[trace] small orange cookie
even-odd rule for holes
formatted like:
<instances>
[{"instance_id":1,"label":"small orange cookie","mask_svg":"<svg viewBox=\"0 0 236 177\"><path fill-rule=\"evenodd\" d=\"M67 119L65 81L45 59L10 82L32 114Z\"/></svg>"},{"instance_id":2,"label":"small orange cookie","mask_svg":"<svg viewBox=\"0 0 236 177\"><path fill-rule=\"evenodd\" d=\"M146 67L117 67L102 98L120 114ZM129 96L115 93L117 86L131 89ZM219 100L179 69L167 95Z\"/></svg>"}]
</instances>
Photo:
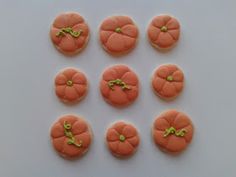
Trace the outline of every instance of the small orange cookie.
<instances>
[{"instance_id":1,"label":"small orange cookie","mask_svg":"<svg viewBox=\"0 0 236 177\"><path fill-rule=\"evenodd\" d=\"M193 136L193 126L191 121L187 115L181 112L179 112L175 110L169 110L164 112L160 115L157 118L154 122L152 130L154 141L162 150L173 153L177 153L180 152L186 148L191 141Z\"/></svg>"},{"instance_id":2,"label":"small orange cookie","mask_svg":"<svg viewBox=\"0 0 236 177\"><path fill-rule=\"evenodd\" d=\"M51 129L51 139L53 146L58 153L62 156L66 158L73 158L81 156L86 152L87 152L92 140L92 133L90 128L87 122L83 119L74 115L66 115L61 117L58 121L54 123Z\"/></svg>"},{"instance_id":3,"label":"small orange cookie","mask_svg":"<svg viewBox=\"0 0 236 177\"><path fill-rule=\"evenodd\" d=\"M175 65L171 64L164 64L166 65L161 65L154 73L152 80L152 86L156 94L160 97L166 100L174 99L174 98L180 94L183 88L184 84L184 75L182 71Z\"/></svg>"},{"instance_id":4,"label":"small orange cookie","mask_svg":"<svg viewBox=\"0 0 236 177\"><path fill-rule=\"evenodd\" d=\"M84 74L76 69L74 68L68 68L58 73L55 79L55 91L58 98L64 102L69 103L73 103L78 102L84 98L86 94L88 89L88 85L87 80Z\"/></svg>"},{"instance_id":5,"label":"small orange cookie","mask_svg":"<svg viewBox=\"0 0 236 177\"><path fill-rule=\"evenodd\" d=\"M123 107L121 106L126 106L134 102L138 95L139 91L139 83L137 75L128 67L125 65L116 65L111 67L110 67L103 72L102 78L100 82L100 90L102 95L107 102L114 106Z\"/></svg>"},{"instance_id":6,"label":"small orange cookie","mask_svg":"<svg viewBox=\"0 0 236 177\"><path fill-rule=\"evenodd\" d=\"M140 139L138 133L136 129L133 125L125 123L126 122L118 122L114 124L107 130L106 138L107 144L107 145L112 154L113 154L118 157L127 157L133 154L136 150L139 144Z\"/></svg>"},{"instance_id":7,"label":"small orange cookie","mask_svg":"<svg viewBox=\"0 0 236 177\"><path fill-rule=\"evenodd\" d=\"M86 45L88 41L89 37L89 28L83 18L80 14L73 12L67 12L69 13L64 13L57 16L53 23L51 27L50 33L51 39L54 44L59 51L65 54L73 55L81 51Z\"/></svg>"},{"instance_id":8,"label":"small orange cookie","mask_svg":"<svg viewBox=\"0 0 236 177\"><path fill-rule=\"evenodd\" d=\"M180 33L180 26L179 22L175 18L168 15L161 15L153 18L153 19L149 26L147 31L149 40L152 45L156 48L162 49L166 49L170 48L178 41Z\"/></svg>"},{"instance_id":9,"label":"small orange cookie","mask_svg":"<svg viewBox=\"0 0 236 177\"><path fill-rule=\"evenodd\" d=\"M100 40L104 49L108 52L113 55L121 55L127 53L132 50L135 46L137 41L138 35L138 29L130 17L126 16L113 16L106 19L105 19L101 25L100 30Z\"/></svg>"}]
</instances>

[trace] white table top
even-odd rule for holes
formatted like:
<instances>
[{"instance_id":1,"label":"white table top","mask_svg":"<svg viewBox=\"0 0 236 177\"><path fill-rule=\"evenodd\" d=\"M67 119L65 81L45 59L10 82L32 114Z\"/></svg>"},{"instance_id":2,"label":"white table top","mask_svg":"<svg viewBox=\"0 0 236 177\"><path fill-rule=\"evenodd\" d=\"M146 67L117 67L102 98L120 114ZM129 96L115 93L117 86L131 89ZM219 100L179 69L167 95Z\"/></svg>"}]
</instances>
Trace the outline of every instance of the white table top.
<instances>
[{"instance_id":1,"label":"white table top","mask_svg":"<svg viewBox=\"0 0 236 177\"><path fill-rule=\"evenodd\" d=\"M236 0L200 0L196 1L182 0L136 0L114 1L98 0L70 0L33 1L1 0L0 5L0 56L1 60L0 69L1 90L0 95L1 118L0 149L0 177L102 177L106 176L119 177L220 177L224 176L231 177L236 176L235 162L236 142L234 137L236 120L235 113L236 104L235 100L236 84L235 79L236 51L235 47L236 35L235 10ZM65 160L55 153L50 143L49 132L50 126L59 116L68 113L74 113L85 117L91 124L94 134L94 140L90 150L83 158L73 161ZM160 151L153 143L150 133L150 127L155 117L161 112L170 108L175 108L185 112L191 117L195 126L195 135L191 144L187 150L179 156L174 157ZM107 66L119 63L127 64L135 70L140 79L141 85L140 96L134 104L125 109L117 109L110 106L103 101L98 88L101 73ZM65 57L54 48L49 37L49 27L57 14L66 11L77 11L86 19L91 29L91 38L87 47L81 54L73 58ZM119 59L113 58L103 51L98 40L98 27L104 18L113 14L128 15L132 17L140 29L140 40L134 51ZM104 142L104 136L107 126L113 122L120 119L132 122L139 130L141 137L141 143L137 152L132 158L125 160L120 160L112 156L107 149ZM85 72L90 82L90 89L86 99L76 106L67 106L57 100L53 88L54 76L61 69L70 66L77 67ZM146 38L146 29L152 17L162 13L168 13L177 17L180 21L182 29L180 41L174 49L167 53L158 52L150 46ZM181 96L171 102L165 102L156 97L150 88L150 80L153 70L158 66L165 63L175 63L183 69L186 79L185 88Z\"/></svg>"}]
</instances>

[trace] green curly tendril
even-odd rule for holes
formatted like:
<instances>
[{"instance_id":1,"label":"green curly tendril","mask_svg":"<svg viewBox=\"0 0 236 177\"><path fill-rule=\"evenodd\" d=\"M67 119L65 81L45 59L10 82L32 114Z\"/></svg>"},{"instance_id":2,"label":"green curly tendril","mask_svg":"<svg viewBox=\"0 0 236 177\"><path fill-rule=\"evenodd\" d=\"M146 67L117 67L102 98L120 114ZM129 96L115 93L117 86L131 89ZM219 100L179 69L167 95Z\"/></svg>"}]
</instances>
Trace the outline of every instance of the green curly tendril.
<instances>
[{"instance_id":1,"label":"green curly tendril","mask_svg":"<svg viewBox=\"0 0 236 177\"><path fill-rule=\"evenodd\" d=\"M122 90L129 89L127 90L131 89L127 84L120 79L116 79L114 80L110 80L108 83L108 87L112 90L114 90L114 85L116 85L121 86Z\"/></svg>"},{"instance_id":2,"label":"green curly tendril","mask_svg":"<svg viewBox=\"0 0 236 177\"><path fill-rule=\"evenodd\" d=\"M176 134L174 135L178 137L182 137L186 134L184 133L187 133L187 130L186 129L182 129L178 131L173 127L168 127L170 128L166 129L163 136L166 137L171 134Z\"/></svg>"},{"instance_id":3,"label":"green curly tendril","mask_svg":"<svg viewBox=\"0 0 236 177\"><path fill-rule=\"evenodd\" d=\"M55 35L58 37L63 36L67 33L76 38L77 38L81 35L83 31L82 30L76 31L72 31L74 30L70 27L65 27L67 28L61 28L60 31Z\"/></svg>"},{"instance_id":4,"label":"green curly tendril","mask_svg":"<svg viewBox=\"0 0 236 177\"><path fill-rule=\"evenodd\" d=\"M72 127L71 124L70 124L65 121L63 125L64 129L64 133L67 138L68 136L68 139L67 144L71 145L75 145L75 146L80 148L81 146L82 148L82 140L79 141L79 143L77 143L75 138L71 131L70 131Z\"/></svg>"}]
</instances>

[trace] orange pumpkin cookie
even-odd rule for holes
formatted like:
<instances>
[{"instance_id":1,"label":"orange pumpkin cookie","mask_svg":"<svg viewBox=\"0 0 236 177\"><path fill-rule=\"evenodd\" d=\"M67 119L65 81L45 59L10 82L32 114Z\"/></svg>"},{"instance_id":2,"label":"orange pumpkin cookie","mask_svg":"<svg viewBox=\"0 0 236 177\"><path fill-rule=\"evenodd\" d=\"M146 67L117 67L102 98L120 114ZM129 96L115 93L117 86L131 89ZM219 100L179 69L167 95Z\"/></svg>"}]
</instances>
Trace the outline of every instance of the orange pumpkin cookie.
<instances>
[{"instance_id":1,"label":"orange pumpkin cookie","mask_svg":"<svg viewBox=\"0 0 236 177\"><path fill-rule=\"evenodd\" d=\"M166 100L174 99L174 98L180 94L183 88L184 84L184 75L182 71L175 65L171 64L164 64L166 65L161 65L154 73L152 80L152 86L156 94L160 97Z\"/></svg>"},{"instance_id":2,"label":"orange pumpkin cookie","mask_svg":"<svg viewBox=\"0 0 236 177\"><path fill-rule=\"evenodd\" d=\"M100 82L100 90L102 95L107 102L114 106L119 106L117 107L126 106L132 103L137 98L139 91L139 83L137 75L129 68L127 66L123 65L116 65L111 67L110 67L103 72L102 78Z\"/></svg>"},{"instance_id":3,"label":"orange pumpkin cookie","mask_svg":"<svg viewBox=\"0 0 236 177\"><path fill-rule=\"evenodd\" d=\"M179 22L175 18L168 15L161 15L153 18L153 19L149 26L147 31L149 40L152 45L156 48L162 49L166 49L170 48L178 41L180 33L180 26Z\"/></svg>"},{"instance_id":4,"label":"orange pumpkin cookie","mask_svg":"<svg viewBox=\"0 0 236 177\"><path fill-rule=\"evenodd\" d=\"M86 45L88 41L89 37L89 28L83 18L80 14L73 12L68 12L70 13L65 13L61 14L57 17L56 18L51 27L50 33L51 39L54 44L59 51L65 54L73 55L81 51Z\"/></svg>"},{"instance_id":5,"label":"orange pumpkin cookie","mask_svg":"<svg viewBox=\"0 0 236 177\"><path fill-rule=\"evenodd\" d=\"M175 110L168 110L163 113L157 117L157 118L154 122L152 130L154 141L162 150L173 153L176 153L180 152L186 148L191 141L193 136L193 126L191 121L187 115L181 112L179 112Z\"/></svg>"},{"instance_id":6,"label":"orange pumpkin cookie","mask_svg":"<svg viewBox=\"0 0 236 177\"><path fill-rule=\"evenodd\" d=\"M84 74L76 69L74 68L68 68L58 73L55 79L55 91L58 98L64 102L69 103L74 103L79 101L84 98L87 92L88 88L87 80Z\"/></svg>"},{"instance_id":7,"label":"orange pumpkin cookie","mask_svg":"<svg viewBox=\"0 0 236 177\"><path fill-rule=\"evenodd\" d=\"M135 46L137 41L138 35L138 29L130 17L126 16L113 16L104 20L100 28L100 40L104 49L108 52L113 55L121 55L127 53L132 50Z\"/></svg>"},{"instance_id":8,"label":"orange pumpkin cookie","mask_svg":"<svg viewBox=\"0 0 236 177\"><path fill-rule=\"evenodd\" d=\"M58 121L54 123L51 129L51 139L53 146L58 153L62 156L66 158L71 158L78 157L82 155L86 152L87 152L92 140L92 132L87 122L83 119L74 115L66 115L61 117Z\"/></svg>"},{"instance_id":9,"label":"orange pumpkin cookie","mask_svg":"<svg viewBox=\"0 0 236 177\"><path fill-rule=\"evenodd\" d=\"M118 122L114 124L108 129L106 136L107 144L107 145L112 154L119 157L127 157L133 154L136 150L139 144L140 139L138 133L136 129L133 125L125 123L126 122Z\"/></svg>"}]
</instances>

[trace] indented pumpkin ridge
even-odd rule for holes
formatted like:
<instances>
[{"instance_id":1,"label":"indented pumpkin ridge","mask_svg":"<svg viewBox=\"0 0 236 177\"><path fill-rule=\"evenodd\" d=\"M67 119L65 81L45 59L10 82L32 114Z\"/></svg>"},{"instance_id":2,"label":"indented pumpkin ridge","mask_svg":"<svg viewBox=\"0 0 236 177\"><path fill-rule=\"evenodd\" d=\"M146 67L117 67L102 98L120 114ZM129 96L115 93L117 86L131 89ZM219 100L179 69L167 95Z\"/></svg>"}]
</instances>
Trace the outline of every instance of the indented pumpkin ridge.
<instances>
[{"instance_id":1,"label":"indented pumpkin ridge","mask_svg":"<svg viewBox=\"0 0 236 177\"><path fill-rule=\"evenodd\" d=\"M161 34L162 33L159 33L156 40L153 42L157 44L157 43L161 43L159 42ZM172 40L176 41L176 40L169 32L165 32L167 36L168 34L172 39Z\"/></svg>"},{"instance_id":2,"label":"indented pumpkin ridge","mask_svg":"<svg viewBox=\"0 0 236 177\"><path fill-rule=\"evenodd\" d=\"M174 150L171 148L170 149L170 145L171 141L168 141L166 146L165 149L167 146L168 150L169 151L173 153L177 153L181 150ZM184 147L185 148L187 144L185 140L184 143L185 144ZM182 150L184 149L180 149Z\"/></svg>"},{"instance_id":3,"label":"indented pumpkin ridge","mask_svg":"<svg viewBox=\"0 0 236 177\"><path fill-rule=\"evenodd\" d=\"M135 41L137 36L135 37L130 35L126 33L121 33L123 32L117 34L128 37L132 39L135 39ZM110 38L111 36L115 34L116 33L110 33L112 34L108 34L106 41L103 41L104 44L106 44L106 43ZM103 30L103 32L115 32L112 30ZM121 29L122 31L122 28Z\"/></svg>"}]
</instances>

